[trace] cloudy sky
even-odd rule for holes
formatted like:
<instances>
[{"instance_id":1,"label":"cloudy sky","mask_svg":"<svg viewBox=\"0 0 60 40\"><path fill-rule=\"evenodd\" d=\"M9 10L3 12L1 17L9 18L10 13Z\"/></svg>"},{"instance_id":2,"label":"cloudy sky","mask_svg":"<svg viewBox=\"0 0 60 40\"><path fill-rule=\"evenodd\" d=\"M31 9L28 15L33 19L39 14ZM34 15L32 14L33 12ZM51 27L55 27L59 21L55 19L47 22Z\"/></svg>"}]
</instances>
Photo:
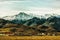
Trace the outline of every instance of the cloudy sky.
<instances>
[{"instance_id":1,"label":"cloudy sky","mask_svg":"<svg viewBox=\"0 0 60 40\"><path fill-rule=\"evenodd\" d=\"M9 16L17 14L20 12L25 12L29 14L30 13L37 14L37 15L50 14L55 13L56 14L60 14L60 0L0 0L0 17L7 16Z\"/></svg>"}]
</instances>

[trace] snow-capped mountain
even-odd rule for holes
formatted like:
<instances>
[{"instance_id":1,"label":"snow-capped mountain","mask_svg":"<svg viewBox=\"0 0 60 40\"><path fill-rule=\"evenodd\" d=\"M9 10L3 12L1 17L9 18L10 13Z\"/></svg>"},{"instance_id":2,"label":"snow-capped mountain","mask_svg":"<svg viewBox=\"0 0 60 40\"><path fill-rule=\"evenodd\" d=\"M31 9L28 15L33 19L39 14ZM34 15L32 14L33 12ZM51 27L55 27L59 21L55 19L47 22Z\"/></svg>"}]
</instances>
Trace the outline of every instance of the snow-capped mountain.
<instances>
[{"instance_id":1,"label":"snow-capped mountain","mask_svg":"<svg viewBox=\"0 0 60 40\"><path fill-rule=\"evenodd\" d=\"M15 15L15 19L20 20L27 20L32 18L34 17L30 15L23 12L21 12L17 15Z\"/></svg>"},{"instance_id":2,"label":"snow-capped mountain","mask_svg":"<svg viewBox=\"0 0 60 40\"><path fill-rule=\"evenodd\" d=\"M56 17L60 16L60 15L56 14L45 14L41 15L31 14L29 14L35 17L37 17L41 19L42 18L46 19L52 16L56 16Z\"/></svg>"},{"instance_id":3,"label":"snow-capped mountain","mask_svg":"<svg viewBox=\"0 0 60 40\"><path fill-rule=\"evenodd\" d=\"M58 17L58 15L56 14L49 14L39 15L31 14L27 14L23 12L20 12L20 13L16 15L3 17L3 19L7 20L11 20L9 21L14 20L28 20L34 18L32 17L36 17L42 19L42 18L46 19L52 16L54 16Z\"/></svg>"},{"instance_id":4,"label":"snow-capped mountain","mask_svg":"<svg viewBox=\"0 0 60 40\"><path fill-rule=\"evenodd\" d=\"M6 22L4 23L13 23L18 24L22 24L26 26L30 26L41 25L49 26L53 26L53 28L54 28L58 31L60 31L60 15L55 14L51 14L39 15L35 15L27 14L23 12L21 12L18 14L13 16L9 16L3 17L3 19L7 20L3 22L3 21L0 22L2 23Z\"/></svg>"},{"instance_id":5,"label":"snow-capped mountain","mask_svg":"<svg viewBox=\"0 0 60 40\"><path fill-rule=\"evenodd\" d=\"M27 20L32 18L34 17L23 12L20 12L19 14L11 16L7 16L3 17L3 19L7 20L11 20L9 21L14 20Z\"/></svg>"},{"instance_id":6,"label":"snow-capped mountain","mask_svg":"<svg viewBox=\"0 0 60 40\"><path fill-rule=\"evenodd\" d=\"M7 20L11 20L10 21L15 19L15 16L7 16L3 17L3 19Z\"/></svg>"}]
</instances>

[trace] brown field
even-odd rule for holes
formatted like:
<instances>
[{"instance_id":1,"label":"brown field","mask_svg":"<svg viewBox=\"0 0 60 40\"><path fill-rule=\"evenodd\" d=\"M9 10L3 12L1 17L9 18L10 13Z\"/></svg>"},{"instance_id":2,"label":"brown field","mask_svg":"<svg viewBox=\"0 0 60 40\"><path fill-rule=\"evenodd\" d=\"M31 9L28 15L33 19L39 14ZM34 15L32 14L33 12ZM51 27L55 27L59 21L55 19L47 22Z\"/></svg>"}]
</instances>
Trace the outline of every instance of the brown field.
<instances>
[{"instance_id":1,"label":"brown field","mask_svg":"<svg viewBox=\"0 0 60 40\"><path fill-rule=\"evenodd\" d=\"M4 36L0 36L0 40L60 40L60 36L8 36L2 35ZM1 31L0 32L9 32L10 28L2 28L0 29ZM59 34L60 34L60 33L59 32Z\"/></svg>"},{"instance_id":2,"label":"brown field","mask_svg":"<svg viewBox=\"0 0 60 40\"><path fill-rule=\"evenodd\" d=\"M0 40L60 40L60 36L0 36Z\"/></svg>"}]
</instances>

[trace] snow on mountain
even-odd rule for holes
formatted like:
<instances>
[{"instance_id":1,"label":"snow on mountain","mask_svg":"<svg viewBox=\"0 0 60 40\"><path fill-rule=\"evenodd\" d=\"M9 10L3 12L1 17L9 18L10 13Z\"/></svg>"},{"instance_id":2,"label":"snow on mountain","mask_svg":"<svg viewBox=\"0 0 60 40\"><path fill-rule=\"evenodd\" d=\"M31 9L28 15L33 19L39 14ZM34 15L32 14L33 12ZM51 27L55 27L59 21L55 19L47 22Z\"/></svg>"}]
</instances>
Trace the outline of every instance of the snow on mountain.
<instances>
[{"instance_id":1,"label":"snow on mountain","mask_svg":"<svg viewBox=\"0 0 60 40\"><path fill-rule=\"evenodd\" d=\"M8 20L27 20L32 18L34 17L23 12L20 12L19 14L12 16L7 16L3 17L3 19Z\"/></svg>"},{"instance_id":2,"label":"snow on mountain","mask_svg":"<svg viewBox=\"0 0 60 40\"><path fill-rule=\"evenodd\" d=\"M13 16L9 16L3 17L3 19L8 20L24 20L33 19L31 18L35 17L42 19L41 18L47 19L49 17L53 16L57 16L57 14L47 14L41 15L37 15L30 13L32 14L27 14L23 12L21 12L18 14Z\"/></svg>"},{"instance_id":3,"label":"snow on mountain","mask_svg":"<svg viewBox=\"0 0 60 40\"><path fill-rule=\"evenodd\" d=\"M34 17L30 15L23 12L21 12L17 15L15 15L15 19L20 20L27 20L32 18Z\"/></svg>"},{"instance_id":4,"label":"snow on mountain","mask_svg":"<svg viewBox=\"0 0 60 40\"><path fill-rule=\"evenodd\" d=\"M3 17L3 19L7 20L11 20L10 21L15 19L15 16L7 16Z\"/></svg>"}]
</instances>

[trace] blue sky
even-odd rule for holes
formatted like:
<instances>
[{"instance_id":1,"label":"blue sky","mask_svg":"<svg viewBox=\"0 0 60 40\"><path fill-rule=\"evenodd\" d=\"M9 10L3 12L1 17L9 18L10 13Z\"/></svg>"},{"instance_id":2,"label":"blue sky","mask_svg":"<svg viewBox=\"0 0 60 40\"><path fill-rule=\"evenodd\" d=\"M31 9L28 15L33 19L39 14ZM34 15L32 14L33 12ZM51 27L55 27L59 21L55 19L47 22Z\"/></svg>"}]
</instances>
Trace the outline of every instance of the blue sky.
<instances>
[{"instance_id":1,"label":"blue sky","mask_svg":"<svg viewBox=\"0 0 60 40\"><path fill-rule=\"evenodd\" d=\"M27 14L31 13L40 15L47 14L53 14L51 13L59 14L60 12L60 0L0 0L0 17L7 16L9 16L17 14L20 12L26 12Z\"/></svg>"}]
</instances>

